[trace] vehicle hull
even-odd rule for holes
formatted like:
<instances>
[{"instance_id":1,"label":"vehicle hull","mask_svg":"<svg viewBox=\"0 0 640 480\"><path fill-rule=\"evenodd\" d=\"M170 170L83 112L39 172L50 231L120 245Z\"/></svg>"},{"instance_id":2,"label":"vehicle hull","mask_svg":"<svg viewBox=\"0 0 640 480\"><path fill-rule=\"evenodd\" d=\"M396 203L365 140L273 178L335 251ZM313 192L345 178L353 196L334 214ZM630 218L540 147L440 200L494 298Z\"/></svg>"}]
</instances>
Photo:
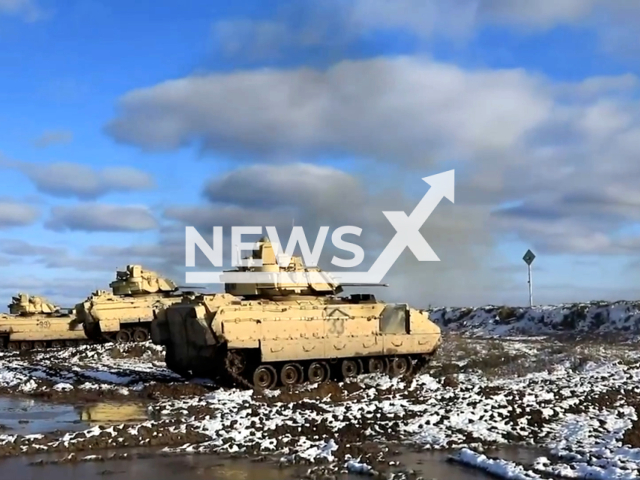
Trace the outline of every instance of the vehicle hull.
<instances>
[{"instance_id":1,"label":"vehicle hull","mask_svg":"<svg viewBox=\"0 0 640 480\"><path fill-rule=\"evenodd\" d=\"M301 373L298 383L319 378L323 379L351 376L355 367L357 373L380 373L381 364L385 373L404 372L423 366L440 347L441 332L438 326L429 320L428 315L403 304L387 304L382 302L329 298L281 301L243 301L229 295L209 295L163 309L152 325L152 341L167 348L166 361L169 368L184 376L231 377L237 382L256 385L264 383L255 378L264 369L269 370L276 377L275 384L288 384L287 374L296 369ZM318 363L328 374L319 376Z\"/></svg>"}]
</instances>

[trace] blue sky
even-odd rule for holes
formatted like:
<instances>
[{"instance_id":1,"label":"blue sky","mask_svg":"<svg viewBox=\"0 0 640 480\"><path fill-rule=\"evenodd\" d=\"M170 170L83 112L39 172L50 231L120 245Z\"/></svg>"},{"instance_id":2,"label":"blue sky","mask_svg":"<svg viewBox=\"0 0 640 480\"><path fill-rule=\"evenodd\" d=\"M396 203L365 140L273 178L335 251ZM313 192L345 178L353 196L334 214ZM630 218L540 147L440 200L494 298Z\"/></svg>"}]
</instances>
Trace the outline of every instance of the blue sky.
<instances>
[{"instance_id":1,"label":"blue sky","mask_svg":"<svg viewBox=\"0 0 640 480\"><path fill-rule=\"evenodd\" d=\"M403 7L386 16L384 1L327 2L326 6L258 1L214 5L210 2L24 1L16 11L0 0L0 159L0 187L8 204L0 212L1 294L8 299L17 289L43 293L62 303L79 301L96 287L105 288L119 266L134 260L171 274L181 273L179 242L171 243L187 220L201 219L205 228L221 214L215 191L206 199L203 190L210 180L223 190L227 173L263 164L271 174L246 184L247 193L274 179L291 163L315 164L347 173L364 186L359 194L378 209L411 208L425 191L420 178L456 166L458 202L425 228L425 237L435 236L442 265L416 265L392 274L390 299L406 292L406 281L412 285L411 300L422 304L526 303L526 267L520 258L529 247L538 254L534 267L537 302L628 298L635 290L637 257L635 199L622 196L636 184L632 143L640 131L637 98L638 63L624 39L640 24L640 6L621 13L616 2L587 1L588 9L561 8L541 1L534 11L508 7L502 0L463 0L477 13L463 22L439 0L423 1L434 9L424 11L414 0L400 0ZM294 75L304 68L336 73L319 74L320 87L308 117L300 118L297 105L282 99L260 75L265 67L282 74L283 91L297 92L296 102L307 102L306 84ZM51 175L38 183L30 173L59 161L92 168L106 186L91 199L72 194L87 180L79 169L73 182ZM286 200L318 221L338 222L335 204L303 197ZM515 201L556 213L559 220L544 222L518 210L508 216L492 213L497 205ZM145 187L121 171L103 179L102 169L131 166L154 183ZM347 128L317 134L304 123L330 125L348 117ZM13 211L25 205L41 215L16 223ZM360 121L358 105L380 105L362 114L368 128L346 131ZM503 88L505 105L482 103L484 99ZM120 206L125 210L85 214L101 204ZM567 202L568 197L595 193L603 193L589 202ZM449 118L447 105L438 105L439 87L454 104ZM51 195L55 181L68 186L69 196ZM565 132L577 132L578 144L569 146L560 133ZM330 187L311 183L314 189L340 200ZM237 75L243 70L253 83L247 87ZM353 221L370 216L365 212L351 211ZM125 222L130 206L143 210ZM412 95L427 107L412 109ZM364 66L367 60L378 62L376 71ZM182 206L180 219L167 211ZM59 268L61 259L69 257L69 268ZM200 109L198 95L202 96L209 109ZM351 60L353 70L339 70ZM163 83L182 78L183 85ZM555 179L545 184L543 172ZM128 188L114 187L129 179ZM142 230L141 221L155 224ZM205 78L199 88L193 78ZM133 253L131 245L146 246ZM237 208L250 208L238 199ZM488 121L497 126L481 130ZM340 102L325 97L342 95ZM406 251L405 261L416 263ZM226 98L215 98L223 88ZM391 62L402 57L408 64Z\"/></svg>"}]
</instances>

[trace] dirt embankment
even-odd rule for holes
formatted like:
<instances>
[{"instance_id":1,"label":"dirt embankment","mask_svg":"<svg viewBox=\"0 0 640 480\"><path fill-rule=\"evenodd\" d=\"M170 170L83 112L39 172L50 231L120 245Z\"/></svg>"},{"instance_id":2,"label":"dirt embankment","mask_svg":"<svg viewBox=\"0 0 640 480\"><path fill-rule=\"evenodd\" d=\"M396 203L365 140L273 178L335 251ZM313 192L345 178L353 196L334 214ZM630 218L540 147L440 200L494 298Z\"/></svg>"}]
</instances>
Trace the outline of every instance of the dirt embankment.
<instances>
[{"instance_id":1,"label":"dirt embankment","mask_svg":"<svg viewBox=\"0 0 640 480\"><path fill-rule=\"evenodd\" d=\"M432 319L446 331L482 336L531 335L553 335L565 340L571 340L577 337L594 339L601 342L605 340L614 342L631 340L640 336L640 301L621 301L615 302L593 301L594 302L527 307L495 306L491 305L473 308L463 307L431 308L426 310Z\"/></svg>"}]
</instances>

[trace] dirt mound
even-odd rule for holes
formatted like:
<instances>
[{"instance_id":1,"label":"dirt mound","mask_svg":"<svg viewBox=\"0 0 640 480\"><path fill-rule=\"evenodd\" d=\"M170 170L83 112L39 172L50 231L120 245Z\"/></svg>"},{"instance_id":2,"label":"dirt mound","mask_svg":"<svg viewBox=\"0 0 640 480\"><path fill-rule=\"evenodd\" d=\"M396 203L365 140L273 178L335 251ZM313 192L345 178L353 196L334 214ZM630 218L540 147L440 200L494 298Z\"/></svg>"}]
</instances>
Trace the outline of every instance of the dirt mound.
<instances>
[{"instance_id":1,"label":"dirt mound","mask_svg":"<svg viewBox=\"0 0 640 480\"><path fill-rule=\"evenodd\" d=\"M114 345L108 353L111 358L116 359L122 359L127 358L132 359L136 359L145 357L155 361L164 361L164 355L162 351L153 345L147 344L127 344L123 345Z\"/></svg>"},{"instance_id":2,"label":"dirt mound","mask_svg":"<svg viewBox=\"0 0 640 480\"><path fill-rule=\"evenodd\" d=\"M267 403L273 402L292 403L300 402L303 400L320 400L328 398L333 402L341 402L355 399L357 393L362 391L363 387L356 382L346 382L341 385L333 381L330 381L315 385L298 387L284 387L280 389L276 395L266 395L257 391L254 396L255 400Z\"/></svg>"},{"instance_id":3,"label":"dirt mound","mask_svg":"<svg viewBox=\"0 0 640 480\"><path fill-rule=\"evenodd\" d=\"M151 399L168 398L176 398L198 396L202 396L219 388L215 386L206 386L198 384L186 383L152 383L154 384L145 385L138 394L139 397Z\"/></svg>"}]
</instances>

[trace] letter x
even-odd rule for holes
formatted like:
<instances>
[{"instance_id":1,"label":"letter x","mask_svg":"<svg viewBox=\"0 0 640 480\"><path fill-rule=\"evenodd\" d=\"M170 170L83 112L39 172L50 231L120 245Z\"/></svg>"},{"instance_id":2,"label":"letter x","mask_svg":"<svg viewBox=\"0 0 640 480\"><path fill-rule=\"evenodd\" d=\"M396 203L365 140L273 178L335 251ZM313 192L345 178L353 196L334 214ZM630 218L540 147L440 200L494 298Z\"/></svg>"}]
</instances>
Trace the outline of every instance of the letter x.
<instances>
[{"instance_id":1,"label":"letter x","mask_svg":"<svg viewBox=\"0 0 640 480\"><path fill-rule=\"evenodd\" d=\"M407 246L413 253L418 261L439 261L439 258L432 248L424 238L419 231L425 221L419 223L420 218L415 218L421 216L416 207L409 217L402 211L383 212L396 231L396 233L390 244L398 243L402 243L401 249L398 250L398 257ZM399 247L394 244L394 249Z\"/></svg>"}]
</instances>

